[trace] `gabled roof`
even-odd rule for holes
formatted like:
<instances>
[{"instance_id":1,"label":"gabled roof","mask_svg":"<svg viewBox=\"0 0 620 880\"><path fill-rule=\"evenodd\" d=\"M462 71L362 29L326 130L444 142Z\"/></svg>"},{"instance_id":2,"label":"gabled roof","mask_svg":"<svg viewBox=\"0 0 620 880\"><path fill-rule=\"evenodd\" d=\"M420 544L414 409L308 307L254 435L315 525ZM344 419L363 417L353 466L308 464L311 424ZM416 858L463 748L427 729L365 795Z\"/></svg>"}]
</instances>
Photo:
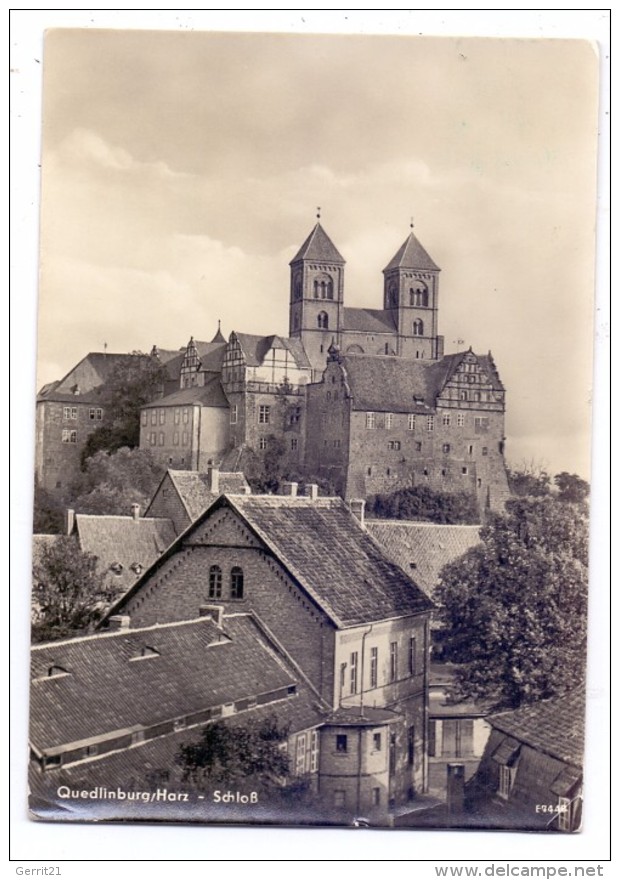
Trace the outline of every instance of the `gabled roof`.
<instances>
[{"instance_id":1,"label":"gabled roof","mask_svg":"<svg viewBox=\"0 0 620 880\"><path fill-rule=\"evenodd\" d=\"M290 261L290 265L302 260L309 260L328 263L340 263L344 265L345 261L329 237L324 230L320 223L317 223L310 234L304 242L294 258Z\"/></svg>"},{"instance_id":2,"label":"gabled roof","mask_svg":"<svg viewBox=\"0 0 620 880\"><path fill-rule=\"evenodd\" d=\"M439 267L435 263L420 243L412 231L389 263L383 271L385 273L398 268L406 269L439 271Z\"/></svg>"},{"instance_id":3,"label":"gabled roof","mask_svg":"<svg viewBox=\"0 0 620 880\"><path fill-rule=\"evenodd\" d=\"M245 357L247 366L261 366L268 352L274 347L284 349L290 352L298 368L310 370L311 366L300 339L290 339L279 335L261 336L234 331Z\"/></svg>"},{"instance_id":4,"label":"gabled roof","mask_svg":"<svg viewBox=\"0 0 620 880\"><path fill-rule=\"evenodd\" d=\"M438 363L441 367L443 373L442 388L450 381L464 360L469 359L478 363L482 370L488 375L492 390L504 390L504 386L500 379L498 371L490 351L487 355L480 355L473 352L471 348L468 350L446 355Z\"/></svg>"},{"instance_id":5,"label":"gabled roof","mask_svg":"<svg viewBox=\"0 0 620 880\"><path fill-rule=\"evenodd\" d=\"M145 405L142 409L198 404L203 406L227 408L229 405L222 388L221 381L219 375L214 375L207 378L204 385L197 385L182 389Z\"/></svg>"},{"instance_id":6,"label":"gabled roof","mask_svg":"<svg viewBox=\"0 0 620 880\"><path fill-rule=\"evenodd\" d=\"M480 544L480 525L443 525L393 520L374 520L366 519L366 529L380 545L389 557L414 578L416 582L430 597L438 582L440 574L444 566L465 554L469 549Z\"/></svg>"},{"instance_id":7,"label":"gabled roof","mask_svg":"<svg viewBox=\"0 0 620 880\"><path fill-rule=\"evenodd\" d=\"M221 629L208 617L185 622L127 630L35 646L31 652L31 742L41 751L86 740L103 734L130 728L151 726L166 719L187 716L202 710L297 685L297 677L282 657L278 656L252 615L224 616ZM64 674L48 674L53 667Z\"/></svg>"},{"instance_id":8,"label":"gabled roof","mask_svg":"<svg viewBox=\"0 0 620 880\"><path fill-rule=\"evenodd\" d=\"M434 362L409 359L393 356L345 354L341 360L346 373L353 400L353 408L357 410L397 412L421 412L434 409L436 396L443 386L443 372Z\"/></svg>"},{"instance_id":9,"label":"gabled roof","mask_svg":"<svg viewBox=\"0 0 620 880\"><path fill-rule=\"evenodd\" d=\"M219 472L219 490L217 494L211 491L207 473L182 470L168 470L168 473L191 520L194 521L207 507L211 505L219 494L250 494L250 488L242 472Z\"/></svg>"},{"instance_id":10,"label":"gabled roof","mask_svg":"<svg viewBox=\"0 0 620 880\"><path fill-rule=\"evenodd\" d=\"M108 573L110 582L120 590L126 590L175 540L176 534L171 520L167 519L125 516L93 515L75 514L75 527L82 551L97 556L100 571ZM117 572L110 569L112 565L122 567Z\"/></svg>"},{"instance_id":11,"label":"gabled roof","mask_svg":"<svg viewBox=\"0 0 620 880\"><path fill-rule=\"evenodd\" d=\"M578 767L582 766L583 758L585 718L585 694L581 688L563 695L522 707L514 711L489 716L487 720L496 729L518 741L561 761Z\"/></svg>"},{"instance_id":12,"label":"gabled roof","mask_svg":"<svg viewBox=\"0 0 620 880\"><path fill-rule=\"evenodd\" d=\"M184 543L215 511L225 506L235 511L319 608L339 627L346 627L429 612L435 605L416 584L384 554L378 544L370 537L340 498L321 498L314 500L305 497L275 496L229 496L223 495L202 514L155 564L155 568L181 550ZM154 570L145 574L111 609L110 614L121 613L127 601L139 592L143 584Z\"/></svg>"},{"instance_id":13,"label":"gabled roof","mask_svg":"<svg viewBox=\"0 0 620 880\"><path fill-rule=\"evenodd\" d=\"M226 350L226 342L222 337L221 341L204 342L194 340L194 345L200 359L200 371L220 374ZM184 347L181 351L175 353L173 358L166 362L166 367L168 374L171 379L178 379L180 376L181 367L185 358L186 350Z\"/></svg>"},{"instance_id":14,"label":"gabled roof","mask_svg":"<svg viewBox=\"0 0 620 880\"><path fill-rule=\"evenodd\" d=\"M61 380L46 384L40 391L37 397L37 401L48 400L67 402L72 399L77 403L100 399L96 393L95 389L99 388L108 381L117 366L125 364L134 364L136 360L151 361L151 355L139 353L133 354L91 352L79 361ZM86 370L88 377L89 386L84 386L82 378L82 389L78 388L80 382L76 380L76 375L80 368L90 368L90 372ZM158 359L167 366L174 353L164 351L157 354Z\"/></svg>"},{"instance_id":15,"label":"gabled roof","mask_svg":"<svg viewBox=\"0 0 620 880\"><path fill-rule=\"evenodd\" d=\"M344 308L344 329L350 331L354 331L370 333L394 333L396 329L393 312L386 310L359 308Z\"/></svg>"}]
</instances>

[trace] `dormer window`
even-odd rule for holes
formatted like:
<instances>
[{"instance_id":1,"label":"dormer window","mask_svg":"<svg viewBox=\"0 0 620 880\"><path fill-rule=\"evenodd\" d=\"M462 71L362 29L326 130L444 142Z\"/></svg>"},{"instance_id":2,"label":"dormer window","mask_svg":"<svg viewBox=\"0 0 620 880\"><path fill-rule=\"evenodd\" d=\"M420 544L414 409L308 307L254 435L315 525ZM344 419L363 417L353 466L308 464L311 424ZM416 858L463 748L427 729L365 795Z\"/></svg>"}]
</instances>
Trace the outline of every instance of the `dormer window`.
<instances>
[{"instance_id":1,"label":"dormer window","mask_svg":"<svg viewBox=\"0 0 620 880\"><path fill-rule=\"evenodd\" d=\"M133 562L130 567L133 572L137 575L141 574L143 570L143 565L137 562Z\"/></svg>"},{"instance_id":2,"label":"dormer window","mask_svg":"<svg viewBox=\"0 0 620 880\"><path fill-rule=\"evenodd\" d=\"M152 646L144 645L141 649L140 653L130 658L130 662L134 661L138 661L146 659L150 659L155 658L160 656L160 652Z\"/></svg>"},{"instance_id":3,"label":"dormer window","mask_svg":"<svg viewBox=\"0 0 620 880\"><path fill-rule=\"evenodd\" d=\"M52 678L64 676L70 674L67 669L57 664L53 664L48 668L47 675L48 678Z\"/></svg>"},{"instance_id":4,"label":"dormer window","mask_svg":"<svg viewBox=\"0 0 620 880\"><path fill-rule=\"evenodd\" d=\"M110 565L110 571L112 571L115 575L119 575L123 572L123 567L122 563L119 562L115 562Z\"/></svg>"}]
</instances>

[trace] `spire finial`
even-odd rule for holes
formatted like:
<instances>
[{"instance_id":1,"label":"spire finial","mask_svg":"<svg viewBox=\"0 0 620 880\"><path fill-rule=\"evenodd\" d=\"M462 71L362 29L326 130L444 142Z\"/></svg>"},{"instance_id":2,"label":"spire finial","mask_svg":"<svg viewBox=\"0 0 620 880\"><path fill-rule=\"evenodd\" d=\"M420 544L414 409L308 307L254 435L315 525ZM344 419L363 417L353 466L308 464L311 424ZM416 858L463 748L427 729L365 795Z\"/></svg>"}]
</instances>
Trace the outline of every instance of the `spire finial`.
<instances>
[{"instance_id":1,"label":"spire finial","mask_svg":"<svg viewBox=\"0 0 620 880\"><path fill-rule=\"evenodd\" d=\"M222 320L218 319L218 332L220 331L221 327L221 321Z\"/></svg>"},{"instance_id":2,"label":"spire finial","mask_svg":"<svg viewBox=\"0 0 620 880\"><path fill-rule=\"evenodd\" d=\"M317 212L316 216L317 220L320 220L321 218L321 207L319 206L317 206Z\"/></svg>"},{"instance_id":3,"label":"spire finial","mask_svg":"<svg viewBox=\"0 0 620 880\"><path fill-rule=\"evenodd\" d=\"M412 231L414 227L414 219L412 215L410 218L410 227Z\"/></svg>"}]
</instances>

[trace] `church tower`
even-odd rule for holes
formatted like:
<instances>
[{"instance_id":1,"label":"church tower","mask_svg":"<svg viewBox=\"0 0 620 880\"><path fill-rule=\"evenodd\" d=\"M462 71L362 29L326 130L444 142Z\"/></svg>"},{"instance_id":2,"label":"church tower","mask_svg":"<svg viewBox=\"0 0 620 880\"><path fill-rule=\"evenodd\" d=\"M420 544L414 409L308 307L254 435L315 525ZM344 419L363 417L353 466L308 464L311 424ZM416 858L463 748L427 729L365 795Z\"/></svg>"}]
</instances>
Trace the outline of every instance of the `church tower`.
<instances>
[{"instance_id":1,"label":"church tower","mask_svg":"<svg viewBox=\"0 0 620 880\"><path fill-rule=\"evenodd\" d=\"M398 333L396 354L403 357L435 360L443 357L443 337L438 336L438 286L440 270L414 235L413 230L384 270L384 309L391 313Z\"/></svg>"},{"instance_id":2,"label":"church tower","mask_svg":"<svg viewBox=\"0 0 620 880\"><path fill-rule=\"evenodd\" d=\"M344 296L344 271L345 261L318 221L312 231L291 262L289 325L289 336L301 340L312 367L314 380L320 378L326 365L328 348L333 340L338 343L343 324Z\"/></svg>"}]
</instances>

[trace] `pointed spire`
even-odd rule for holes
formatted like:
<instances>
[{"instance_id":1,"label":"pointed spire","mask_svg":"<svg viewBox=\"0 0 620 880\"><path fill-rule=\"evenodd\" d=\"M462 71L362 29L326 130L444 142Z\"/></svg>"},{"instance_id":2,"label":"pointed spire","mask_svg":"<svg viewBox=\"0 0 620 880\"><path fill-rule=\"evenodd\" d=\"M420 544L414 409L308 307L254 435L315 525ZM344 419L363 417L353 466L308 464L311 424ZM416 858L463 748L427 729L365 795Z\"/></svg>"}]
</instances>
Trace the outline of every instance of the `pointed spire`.
<instances>
[{"instance_id":1,"label":"pointed spire","mask_svg":"<svg viewBox=\"0 0 620 880\"><path fill-rule=\"evenodd\" d=\"M435 263L420 243L413 232L413 218L411 218L410 227L412 231L384 270L386 272L399 268L404 269L426 270L439 271L439 267Z\"/></svg>"},{"instance_id":2,"label":"pointed spire","mask_svg":"<svg viewBox=\"0 0 620 880\"><path fill-rule=\"evenodd\" d=\"M345 264L345 261L319 222L317 222L312 231L305 241L296 255L290 263L290 265L302 260L311 260L321 262Z\"/></svg>"},{"instance_id":3,"label":"pointed spire","mask_svg":"<svg viewBox=\"0 0 620 880\"><path fill-rule=\"evenodd\" d=\"M226 340L221 331L221 322L218 318L218 327L216 333L211 341L213 343L225 343Z\"/></svg>"}]
</instances>

